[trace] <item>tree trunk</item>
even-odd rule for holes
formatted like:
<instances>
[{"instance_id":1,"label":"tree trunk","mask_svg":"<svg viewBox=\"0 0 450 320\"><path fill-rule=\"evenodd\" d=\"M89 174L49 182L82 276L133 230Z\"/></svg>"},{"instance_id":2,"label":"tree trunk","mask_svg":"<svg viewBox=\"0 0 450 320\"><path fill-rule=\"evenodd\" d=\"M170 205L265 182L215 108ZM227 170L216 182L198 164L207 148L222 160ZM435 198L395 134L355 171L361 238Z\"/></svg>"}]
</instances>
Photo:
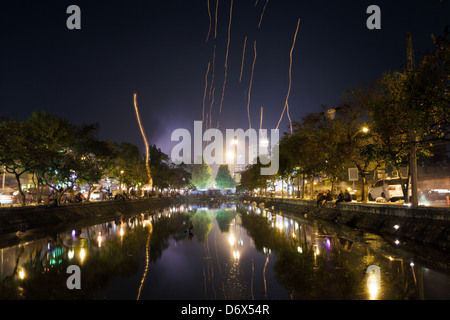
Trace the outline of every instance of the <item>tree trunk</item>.
<instances>
[{"instance_id":1,"label":"tree trunk","mask_svg":"<svg viewBox=\"0 0 450 320\"><path fill-rule=\"evenodd\" d=\"M412 142L411 151L410 163L411 181L412 205L417 206L418 206L418 182L417 161L417 138L414 138L414 141ZM409 184L407 187L407 196L409 199Z\"/></svg>"},{"instance_id":2,"label":"tree trunk","mask_svg":"<svg viewBox=\"0 0 450 320\"><path fill-rule=\"evenodd\" d=\"M92 185L91 184L87 184L89 185L88 192L88 196L86 201L89 202L90 201L90 197L92 190Z\"/></svg>"},{"instance_id":3,"label":"tree trunk","mask_svg":"<svg viewBox=\"0 0 450 320\"><path fill-rule=\"evenodd\" d=\"M331 188L331 193L334 197L335 193L336 192L334 192L337 180L338 179L334 177L332 178L331 179L332 183Z\"/></svg>"},{"instance_id":4,"label":"tree trunk","mask_svg":"<svg viewBox=\"0 0 450 320\"><path fill-rule=\"evenodd\" d=\"M368 188L366 176L365 174L362 174L362 191L361 200L363 203L367 203L368 201Z\"/></svg>"},{"instance_id":5,"label":"tree trunk","mask_svg":"<svg viewBox=\"0 0 450 320\"><path fill-rule=\"evenodd\" d=\"M20 174L17 174L15 171L14 174L16 178L18 186L18 190L21 198L21 205L25 206L24 205L26 204L26 200L25 195L22 189L20 178Z\"/></svg>"},{"instance_id":6,"label":"tree trunk","mask_svg":"<svg viewBox=\"0 0 450 320\"><path fill-rule=\"evenodd\" d=\"M305 181L303 173L302 176L302 191L301 198L304 199L305 197Z\"/></svg>"}]
</instances>

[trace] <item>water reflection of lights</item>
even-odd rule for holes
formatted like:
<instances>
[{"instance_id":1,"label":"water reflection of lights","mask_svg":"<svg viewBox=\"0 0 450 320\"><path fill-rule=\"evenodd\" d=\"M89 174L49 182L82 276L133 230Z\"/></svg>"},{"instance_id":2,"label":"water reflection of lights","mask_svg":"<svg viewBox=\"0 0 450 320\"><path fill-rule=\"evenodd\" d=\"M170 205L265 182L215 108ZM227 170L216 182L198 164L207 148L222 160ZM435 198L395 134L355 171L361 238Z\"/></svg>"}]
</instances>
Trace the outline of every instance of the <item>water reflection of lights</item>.
<instances>
[{"instance_id":1,"label":"water reflection of lights","mask_svg":"<svg viewBox=\"0 0 450 320\"><path fill-rule=\"evenodd\" d=\"M22 281L25 277L25 273L23 269L22 268L19 272L19 277Z\"/></svg>"},{"instance_id":2,"label":"water reflection of lights","mask_svg":"<svg viewBox=\"0 0 450 320\"><path fill-rule=\"evenodd\" d=\"M98 234L97 242L98 240L98 246L100 249L102 242L102 236L100 231Z\"/></svg>"},{"instance_id":3,"label":"water reflection of lights","mask_svg":"<svg viewBox=\"0 0 450 320\"><path fill-rule=\"evenodd\" d=\"M365 272L369 275L368 276L366 284L368 289L370 299L374 301L377 297L380 289L380 285L381 277L380 267L374 265L370 265Z\"/></svg>"},{"instance_id":4,"label":"water reflection of lights","mask_svg":"<svg viewBox=\"0 0 450 320\"><path fill-rule=\"evenodd\" d=\"M228 238L228 241L231 246L233 246L235 243L235 236L232 234L230 234Z\"/></svg>"},{"instance_id":5,"label":"water reflection of lights","mask_svg":"<svg viewBox=\"0 0 450 320\"><path fill-rule=\"evenodd\" d=\"M150 219L145 220L143 222L143 226L145 227L147 226L151 228L152 226L152 221L151 223Z\"/></svg>"},{"instance_id":6,"label":"water reflection of lights","mask_svg":"<svg viewBox=\"0 0 450 320\"><path fill-rule=\"evenodd\" d=\"M68 259L71 259L69 260L73 259L74 255L74 250L72 249L71 248L68 252Z\"/></svg>"},{"instance_id":7,"label":"water reflection of lights","mask_svg":"<svg viewBox=\"0 0 450 320\"><path fill-rule=\"evenodd\" d=\"M85 258L86 254L85 249L83 248L81 248L80 253L80 261L83 262Z\"/></svg>"},{"instance_id":8,"label":"water reflection of lights","mask_svg":"<svg viewBox=\"0 0 450 320\"><path fill-rule=\"evenodd\" d=\"M320 253L319 246L318 245L314 245L315 247L314 253L315 255L319 255Z\"/></svg>"}]
</instances>

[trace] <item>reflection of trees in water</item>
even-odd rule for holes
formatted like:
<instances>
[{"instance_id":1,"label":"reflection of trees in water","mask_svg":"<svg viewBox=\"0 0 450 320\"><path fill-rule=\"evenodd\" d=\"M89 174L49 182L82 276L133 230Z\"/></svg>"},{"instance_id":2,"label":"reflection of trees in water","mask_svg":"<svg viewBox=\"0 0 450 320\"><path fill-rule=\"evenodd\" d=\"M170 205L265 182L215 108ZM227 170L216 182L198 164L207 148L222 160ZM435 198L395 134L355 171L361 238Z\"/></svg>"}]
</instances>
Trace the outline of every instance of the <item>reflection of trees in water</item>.
<instances>
[{"instance_id":1,"label":"reflection of trees in water","mask_svg":"<svg viewBox=\"0 0 450 320\"><path fill-rule=\"evenodd\" d=\"M196 236L199 242L205 242L209 233L213 226L213 215L211 211L207 210L197 210L191 217L191 221L193 228L193 232Z\"/></svg>"},{"instance_id":2,"label":"reflection of trees in water","mask_svg":"<svg viewBox=\"0 0 450 320\"><path fill-rule=\"evenodd\" d=\"M103 242L99 249L96 240L97 233L90 227L85 229L86 238L80 238L73 242L67 243L67 237L56 236L51 246L58 248L64 248L65 253L57 263L50 264L48 250L42 250L43 247L47 247L46 241L37 241L27 258L28 259L22 266L26 275L24 279L19 279L16 272L0 280L0 299L90 299L95 298L96 293L104 289L112 278L119 277L127 277L138 272L141 264L143 251L146 246L151 228L136 223L132 229L125 223L126 230L123 237L114 237ZM181 214L177 214L171 218L164 217L153 222L153 232L151 238L151 261L155 261L160 258L163 250L167 247L168 239L173 233L180 237L183 233L183 222L187 218ZM66 273L67 267L74 264L80 266L81 272L81 290L69 290L66 285L67 278L71 275ZM76 256L70 260L66 257L70 245L77 247L86 249L86 258L82 261Z\"/></svg>"},{"instance_id":3,"label":"reflection of trees in water","mask_svg":"<svg viewBox=\"0 0 450 320\"><path fill-rule=\"evenodd\" d=\"M248 214L242 214L242 224L248 231L254 242L257 249L263 252L263 248L270 248L277 256L277 260L274 267L278 281L287 288L289 292L293 293L296 298L305 299L352 299L351 295L360 281L360 271L350 268L346 260L340 256L335 248L325 254L317 255L313 247L309 246L297 239L287 237L286 234L270 226L266 218L262 216ZM300 254L297 248L302 248L302 253Z\"/></svg>"},{"instance_id":4,"label":"reflection of trees in water","mask_svg":"<svg viewBox=\"0 0 450 320\"><path fill-rule=\"evenodd\" d=\"M221 210L216 211L216 215L215 218L222 233L228 232L230 227L231 222L236 215L236 211L225 210L223 209Z\"/></svg>"},{"instance_id":5,"label":"reflection of trees in water","mask_svg":"<svg viewBox=\"0 0 450 320\"><path fill-rule=\"evenodd\" d=\"M163 251L169 247L169 240L172 236L175 240L180 240L186 238L186 229L189 222L189 213L177 213L170 216L172 217L167 217L165 216L153 221L153 232L150 243L150 261L155 262L161 258Z\"/></svg>"},{"instance_id":6,"label":"reflection of trees in water","mask_svg":"<svg viewBox=\"0 0 450 320\"><path fill-rule=\"evenodd\" d=\"M361 239L362 243L338 236L333 227L323 225L319 223L312 227L303 223L299 228L295 237L277 228L273 228L267 218L261 215L249 214L244 210L238 209L242 216L243 227L248 231L259 251L263 251L266 247L276 254L277 258L274 268L278 280L295 298L306 299L388 299L398 300L403 299L416 299L421 296L416 279L408 262L401 258L393 258L387 251L379 249L384 246L377 237L370 236L370 244L365 242L357 230L356 239ZM371 274L366 272L371 265L379 266L380 274L375 296L367 284ZM308 241L306 235L307 227L311 229Z\"/></svg>"}]
</instances>

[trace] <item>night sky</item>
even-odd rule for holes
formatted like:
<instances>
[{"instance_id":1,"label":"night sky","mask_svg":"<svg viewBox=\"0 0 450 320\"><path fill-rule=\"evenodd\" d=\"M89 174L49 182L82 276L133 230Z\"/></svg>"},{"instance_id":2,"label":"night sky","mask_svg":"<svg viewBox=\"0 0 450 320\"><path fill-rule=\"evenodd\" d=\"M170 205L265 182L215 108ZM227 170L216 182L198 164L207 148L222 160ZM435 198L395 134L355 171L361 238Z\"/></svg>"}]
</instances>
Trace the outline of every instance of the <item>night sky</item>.
<instances>
[{"instance_id":1,"label":"night sky","mask_svg":"<svg viewBox=\"0 0 450 320\"><path fill-rule=\"evenodd\" d=\"M301 20L293 55L291 92L289 100L290 114L294 121L306 113L320 111L322 105L333 106L338 103L342 93L353 86L370 82L381 76L384 71L403 70L406 54L405 42L406 32L411 32L416 60L433 47L431 34L439 35L450 22L450 2L445 0L400 1L316 1L270 0L265 9L260 29L258 25L266 0L259 0L255 8L255 0L234 0L232 15L226 87L221 115L219 109L223 86L231 0L219 0L216 38L214 38L216 0L210 0L211 20L211 33L206 43L210 22L206 0L88 1L38 1L2 0L0 15L0 113L17 119L26 119L32 111L39 110L57 114L77 124L100 123L100 139L130 142L144 149L133 106L133 93L137 93L142 122L150 142L169 154L173 145L170 141L171 132L178 128L192 129L194 120L201 120L207 67L210 63L205 109L209 112L210 105L209 92L211 82L213 49L216 44L214 81L213 128L220 121L219 129L248 128L247 98L254 55L253 45L256 40L257 52L251 94L250 107L252 127L259 127L261 105L264 109L263 129L275 129L283 109L289 83L289 56L298 19ZM366 27L367 7L374 4L381 8L381 30L370 30ZM73 3L81 8L81 30L68 30L66 8ZM247 35L247 42L242 81L239 83L244 39ZM286 132L289 124L285 113L280 129Z\"/></svg>"}]
</instances>

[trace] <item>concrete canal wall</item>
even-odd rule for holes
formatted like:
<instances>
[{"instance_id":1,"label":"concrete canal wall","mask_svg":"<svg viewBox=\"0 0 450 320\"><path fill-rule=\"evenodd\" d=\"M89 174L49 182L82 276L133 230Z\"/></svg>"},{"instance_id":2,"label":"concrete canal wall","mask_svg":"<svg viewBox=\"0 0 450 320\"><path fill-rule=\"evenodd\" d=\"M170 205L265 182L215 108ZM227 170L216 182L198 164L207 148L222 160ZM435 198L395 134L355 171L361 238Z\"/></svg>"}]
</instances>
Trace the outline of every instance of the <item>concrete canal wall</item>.
<instances>
[{"instance_id":1,"label":"concrete canal wall","mask_svg":"<svg viewBox=\"0 0 450 320\"><path fill-rule=\"evenodd\" d=\"M441 207L410 207L402 205L351 203L341 203L334 209L334 202L325 203L322 207L317 207L316 201L310 200L271 198L246 198L247 201L255 202L258 206L262 201L266 208L272 208L289 211L287 212L304 218L330 221L339 225L344 225L382 235L393 237L400 239L409 239L422 244L434 246L441 249L450 250L450 208Z\"/></svg>"},{"instance_id":2,"label":"concrete canal wall","mask_svg":"<svg viewBox=\"0 0 450 320\"><path fill-rule=\"evenodd\" d=\"M141 211L145 211L169 206L179 201L175 198L167 198L155 199L151 199L106 201L104 202L90 202L86 203L62 205L57 207L37 206L2 208L0 210L0 234L13 233L19 231L23 232L43 228L49 228L58 226L75 224L81 221L98 221L102 219L115 219L130 214L135 214Z\"/></svg>"}]
</instances>

